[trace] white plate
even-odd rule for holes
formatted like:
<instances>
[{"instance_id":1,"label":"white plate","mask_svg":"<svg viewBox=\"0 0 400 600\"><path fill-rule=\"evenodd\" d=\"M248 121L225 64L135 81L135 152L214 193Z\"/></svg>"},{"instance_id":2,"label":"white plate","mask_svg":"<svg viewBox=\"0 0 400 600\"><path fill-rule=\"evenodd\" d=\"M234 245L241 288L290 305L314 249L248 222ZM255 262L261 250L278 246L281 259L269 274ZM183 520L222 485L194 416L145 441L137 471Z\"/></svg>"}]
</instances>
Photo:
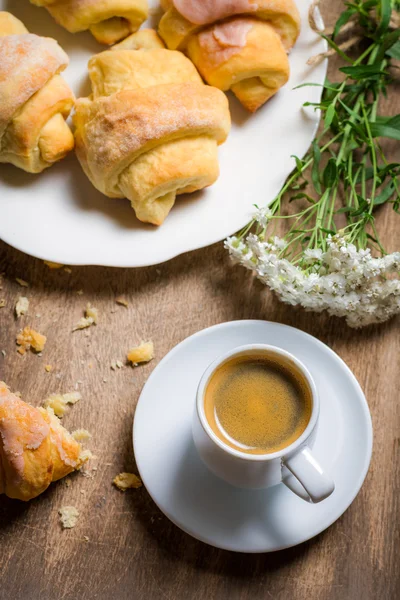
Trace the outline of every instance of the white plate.
<instances>
[{"instance_id":1,"label":"white plate","mask_svg":"<svg viewBox=\"0 0 400 600\"><path fill-rule=\"evenodd\" d=\"M29 175L9 165L0 165L0 238L20 250L37 257L65 264L97 264L106 266L135 267L160 263L184 252L212 244L234 233L250 220L254 204L265 205L273 199L295 164L291 155L304 156L311 142L318 124L319 114L301 109L306 100L319 102L321 87L293 88L304 82L324 83L326 64L312 69L305 64L309 57L324 50L324 42L310 29L307 19L309 1L300 0L299 5L302 18L302 33L290 57L292 75L286 87L253 117L241 107L236 99L231 98L233 125L229 140L220 150L221 175L217 183L205 191L181 197L162 227L157 228L137 222L128 200L109 199L93 188L73 155L40 175ZM0 10L9 10L22 20L31 32L56 38L72 59L65 75L77 96L88 95L87 64L89 57L105 48L96 43L88 32L74 35L68 33L55 23L45 9L34 7L26 0L0 0ZM150 6L158 6L157 0L150 0Z\"/></svg>"},{"instance_id":2,"label":"white plate","mask_svg":"<svg viewBox=\"0 0 400 600\"><path fill-rule=\"evenodd\" d=\"M214 326L189 337L173 349L154 370L143 390L136 411L133 431L135 456L139 472L148 491L158 506L176 525L199 540L223 549L249 553L274 551L299 544L317 535L338 519L354 500L367 474L372 452L372 425L367 403L357 380L343 361L323 343L301 331L284 325L262 321L238 321ZM212 474L202 463L192 442L191 424L197 386L206 367L217 357L235 347L249 343L264 343L278 346L296 355L309 369L320 392L320 423L313 452L335 482L335 491L329 498L317 505L312 505L297 497L282 484L266 490L245 490L230 486Z\"/></svg>"}]
</instances>

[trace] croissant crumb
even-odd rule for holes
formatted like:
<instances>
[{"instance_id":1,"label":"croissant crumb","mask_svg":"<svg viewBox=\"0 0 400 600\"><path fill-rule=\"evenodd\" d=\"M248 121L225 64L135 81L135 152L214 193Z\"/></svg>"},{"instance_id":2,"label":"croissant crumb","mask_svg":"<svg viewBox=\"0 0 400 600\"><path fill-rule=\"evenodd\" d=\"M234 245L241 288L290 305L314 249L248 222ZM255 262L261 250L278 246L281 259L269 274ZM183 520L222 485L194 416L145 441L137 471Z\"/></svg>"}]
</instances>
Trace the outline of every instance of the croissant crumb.
<instances>
[{"instance_id":1,"label":"croissant crumb","mask_svg":"<svg viewBox=\"0 0 400 600\"><path fill-rule=\"evenodd\" d=\"M92 436L88 430L81 428L72 432L71 434L74 439L79 442L86 442L90 440Z\"/></svg>"},{"instance_id":2,"label":"croissant crumb","mask_svg":"<svg viewBox=\"0 0 400 600\"><path fill-rule=\"evenodd\" d=\"M16 342L19 347L18 351L21 355L25 354L27 350L32 349L37 352L42 352L44 348L47 338L43 335L32 329L31 327L27 326L17 335Z\"/></svg>"},{"instance_id":3,"label":"croissant crumb","mask_svg":"<svg viewBox=\"0 0 400 600\"><path fill-rule=\"evenodd\" d=\"M141 479L136 475L131 473L123 472L114 478L113 483L119 490L124 492L128 489L134 488L135 489L139 488L143 485Z\"/></svg>"},{"instance_id":4,"label":"croissant crumb","mask_svg":"<svg viewBox=\"0 0 400 600\"><path fill-rule=\"evenodd\" d=\"M0 308L4 308L6 305L5 299L0 299Z\"/></svg>"},{"instance_id":5,"label":"croissant crumb","mask_svg":"<svg viewBox=\"0 0 400 600\"><path fill-rule=\"evenodd\" d=\"M20 278L16 277L15 280L21 287L29 287L29 283L24 280Z\"/></svg>"},{"instance_id":6,"label":"croissant crumb","mask_svg":"<svg viewBox=\"0 0 400 600\"><path fill-rule=\"evenodd\" d=\"M64 529L69 529L75 527L77 523L79 516L79 511L73 506L64 506L59 509L60 520L61 524Z\"/></svg>"},{"instance_id":7,"label":"croissant crumb","mask_svg":"<svg viewBox=\"0 0 400 600\"><path fill-rule=\"evenodd\" d=\"M29 302L28 298L20 296L17 301L15 307L15 311L17 318L18 318L27 314L29 307Z\"/></svg>"},{"instance_id":8,"label":"croissant crumb","mask_svg":"<svg viewBox=\"0 0 400 600\"><path fill-rule=\"evenodd\" d=\"M142 341L140 345L129 350L127 356L127 360L134 365L141 363L148 362L154 358L154 345L152 341L144 342Z\"/></svg>"},{"instance_id":9,"label":"croissant crumb","mask_svg":"<svg viewBox=\"0 0 400 600\"><path fill-rule=\"evenodd\" d=\"M85 310L85 317L83 317L78 321L73 330L74 331L87 328L94 324L97 324L98 320L98 310L89 303L88 303Z\"/></svg>"},{"instance_id":10,"label":"croissant crumb","mask_svg":"<svg viewBox=\"0 0 400 600\"><path fill-rule=\"evenodd\" d=\"M128 307L128 302L124 297L120 296L116 298L116 303L123 306Z\"/></svg>"},{"instance_id":11,"label":"croissant crumb","mask_svg":"<svg viewBox=\"0 0 400 600\"><path fill-rule=\"evenodd\" d=\"M110 365L111 369L115 371L118 369L124 368L122 367L124 366L123 363L119 360L113 360Z\"/></svg>"},{"instance_id":12,"label":"croissant crumb","mask_svg":"<svg viewBox=\"0 0 400 600\"><path fill-rule=\"evenodd\" d=\"M43 405L46 409L51 408L54 412L57 417L62 418L65 414L67 410L67 405L70 404L72 405L82 399L80 392L76 391L64 394L51 394L48 398L44 400Z\"/></svg>"},{"instance_id":13,"label":"croissant crumb","mask_svg":"<svg viewBox=\"0 0 400 600\"><path fill-rule=\"evenodd\" d=\"M89 449L85 449L81 451L79 458L82 465L90 460L95 459L96 459L96 457Z\"/></svg>"},{"instance_id":14,"label":"croissant crumb","mask_svg":"<svg viewBox=\"0 0 400 600\"><path fill-rule=\"evenodd\" d=\"M63 267L65 265L62 265L62 264L50 261L45 261L47 260L43 261L45 265L49 267L51 269L59 269Z\"/></svg>"}]
</instances>

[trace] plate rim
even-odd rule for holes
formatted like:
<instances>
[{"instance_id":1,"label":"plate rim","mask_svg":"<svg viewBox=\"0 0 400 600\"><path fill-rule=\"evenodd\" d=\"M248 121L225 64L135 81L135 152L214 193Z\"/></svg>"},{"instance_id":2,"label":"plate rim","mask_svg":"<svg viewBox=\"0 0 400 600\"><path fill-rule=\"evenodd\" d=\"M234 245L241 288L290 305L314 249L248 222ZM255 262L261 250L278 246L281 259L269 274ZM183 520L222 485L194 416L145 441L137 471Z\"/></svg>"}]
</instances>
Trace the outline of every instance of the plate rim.
<instances>
[{"instance_id":1,"label":"plate rim","mask_svg":"<svg viewBox=\"0 0 400 600\"><path fill-rule=\"evenodd\" d=\"M197 540L219 549L238 553L255 554L261 554L280 551L299 545L317 536L327 529L342 516L355 500L367 476L371 462L373 447L373 427L371 415L365 395L355 375L341 357L326 344L314 336L298 328L278 322L255 319L245 319L225 322L210 326L198 331L184 339L173 347L160 361L150 375L142 389L136 406L132 430L132 439L134 456L138 470L148 493L161 512L177 527ZM300 542L285 544L272 549L260 550L242 550L224 545L216 545L204 538L197 532L192 531L178 522L165 510L160 505L153 496L146 483L146 476L143 477L140 465L136 455L135 431L138 426L136 417L145 391L150 384L153 375L159 368L163 368L165 362L188 342L205 335L211 330L222 330L232 326L246 327L250 324L253 325L258 324L279 327L294 331L307 338L318 346L339 364L354 385L364 418L363 430L365 434L365 453L363 467L359 474L358 478L354 480L354 485L344 508L338 512L334 512L334 516L329 517L323 528L313 532Z\"/></svg>"}]
</instances>

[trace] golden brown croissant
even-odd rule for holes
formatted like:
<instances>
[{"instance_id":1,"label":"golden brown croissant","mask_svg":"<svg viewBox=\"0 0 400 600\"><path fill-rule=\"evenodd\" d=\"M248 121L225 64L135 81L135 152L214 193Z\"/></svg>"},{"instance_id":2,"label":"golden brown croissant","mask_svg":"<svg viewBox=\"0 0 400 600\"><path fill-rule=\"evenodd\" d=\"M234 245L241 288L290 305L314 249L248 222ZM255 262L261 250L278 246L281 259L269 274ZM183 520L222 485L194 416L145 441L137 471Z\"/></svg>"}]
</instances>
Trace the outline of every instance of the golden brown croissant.
<instances>
[{"instance_id":1,"label":"golden brown croissant","mask_svg":"<svg viewBox=\"0 0 400 600\"><path fill-rule=\"evenodd\" d=\"M74 146L73 136L65 120L68 116L74 103L74 95L59 73L65 69L69 61L67 56L54 39L29 34L23 24L10 13L0 11L0 162L13 164L31 173L38 173L64 157Z\"/></svg>"},{"instance_id":2,"label":"golden brown croissant","mask_svg":"<svg viewBox=\"0 0 400 600\"><path fill-rule=\"evenodd\" d=\"M231 90L248 110L254 112L280 89L287 82L289 75L289 64L286 52L294 45L300 30L300 17L293 0L162 0L161 4L166 12L159 23L159 33L170 49L179 49L189 56L208 83L224 91Z\"/></svg>"},{"instance_id":3,"label":"golden brown croissant","mask_svg":"<svg viewBox=\"0 0 400 600\"><path fill-rule=\"evenodd\" d=\"M81 446L60 423L53 413L42 408L36 408L26 403L10 392L5 382L0 382L0 494L5 494L11 498L27 501L37 496L47 489L51 482L56 481L82 466L85 459L81 457Z\"/></svg>"},{"instance_id":4,"label":"golden brown croissant","mask_svg":"<svg viewBox=\"0 0 400 600\"><path fill-rule=\"evenodd\" d=\"M162 224L175 202L176 195L201 189L213 183L219 175L217 146L226 140L230 126L230 116L226 97L217 89L204 85L193 65L182 53L166 50L156 33L150 30L143 30L131 36L121 44L92 58L88 64L93 91L92 97L78 100L74 117L76 128L76 152L84 170L95 187L109 197L128 197L139 220L158 225Z\"/></svg>"},{"instance_id":5,"label":"golden brown croissant","mask_svg":"<svg viewBox=\"0 0 400 600\"><path fill-rule=\"evenodd\" d=\"M66 29L73 33L89 29L98 42L106 44L112 44L126 37L131 33L137 31L148 16L148 0L30 0L33 4L47 8L56 21Z\"/></svg>"}]
</instances>

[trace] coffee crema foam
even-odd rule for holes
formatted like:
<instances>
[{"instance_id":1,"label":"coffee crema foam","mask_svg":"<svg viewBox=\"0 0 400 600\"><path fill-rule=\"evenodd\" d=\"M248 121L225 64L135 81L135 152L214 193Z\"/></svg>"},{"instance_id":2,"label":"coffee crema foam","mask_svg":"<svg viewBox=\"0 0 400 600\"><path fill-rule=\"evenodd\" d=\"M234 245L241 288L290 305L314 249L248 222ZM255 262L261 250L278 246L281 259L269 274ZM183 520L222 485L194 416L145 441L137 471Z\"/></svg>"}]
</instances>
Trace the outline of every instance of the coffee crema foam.
<instances>
[{"instance_id":1,"label":"coffee crema foam","mask_svg":"<svg viewBox=\"0 0 400 600\"><path fill-rule=\"evenodd\" d=\"M205 392L204 405L207 420L215 434L226 444L235 449L250 454L263 454L276 452L290 445L303 433L309 422L312 410L312 394L307 381L302 374L293 364L278 356L264 353L256 353L232 358L218 368L210 379Z\"/></svg>"}]
</instances>

